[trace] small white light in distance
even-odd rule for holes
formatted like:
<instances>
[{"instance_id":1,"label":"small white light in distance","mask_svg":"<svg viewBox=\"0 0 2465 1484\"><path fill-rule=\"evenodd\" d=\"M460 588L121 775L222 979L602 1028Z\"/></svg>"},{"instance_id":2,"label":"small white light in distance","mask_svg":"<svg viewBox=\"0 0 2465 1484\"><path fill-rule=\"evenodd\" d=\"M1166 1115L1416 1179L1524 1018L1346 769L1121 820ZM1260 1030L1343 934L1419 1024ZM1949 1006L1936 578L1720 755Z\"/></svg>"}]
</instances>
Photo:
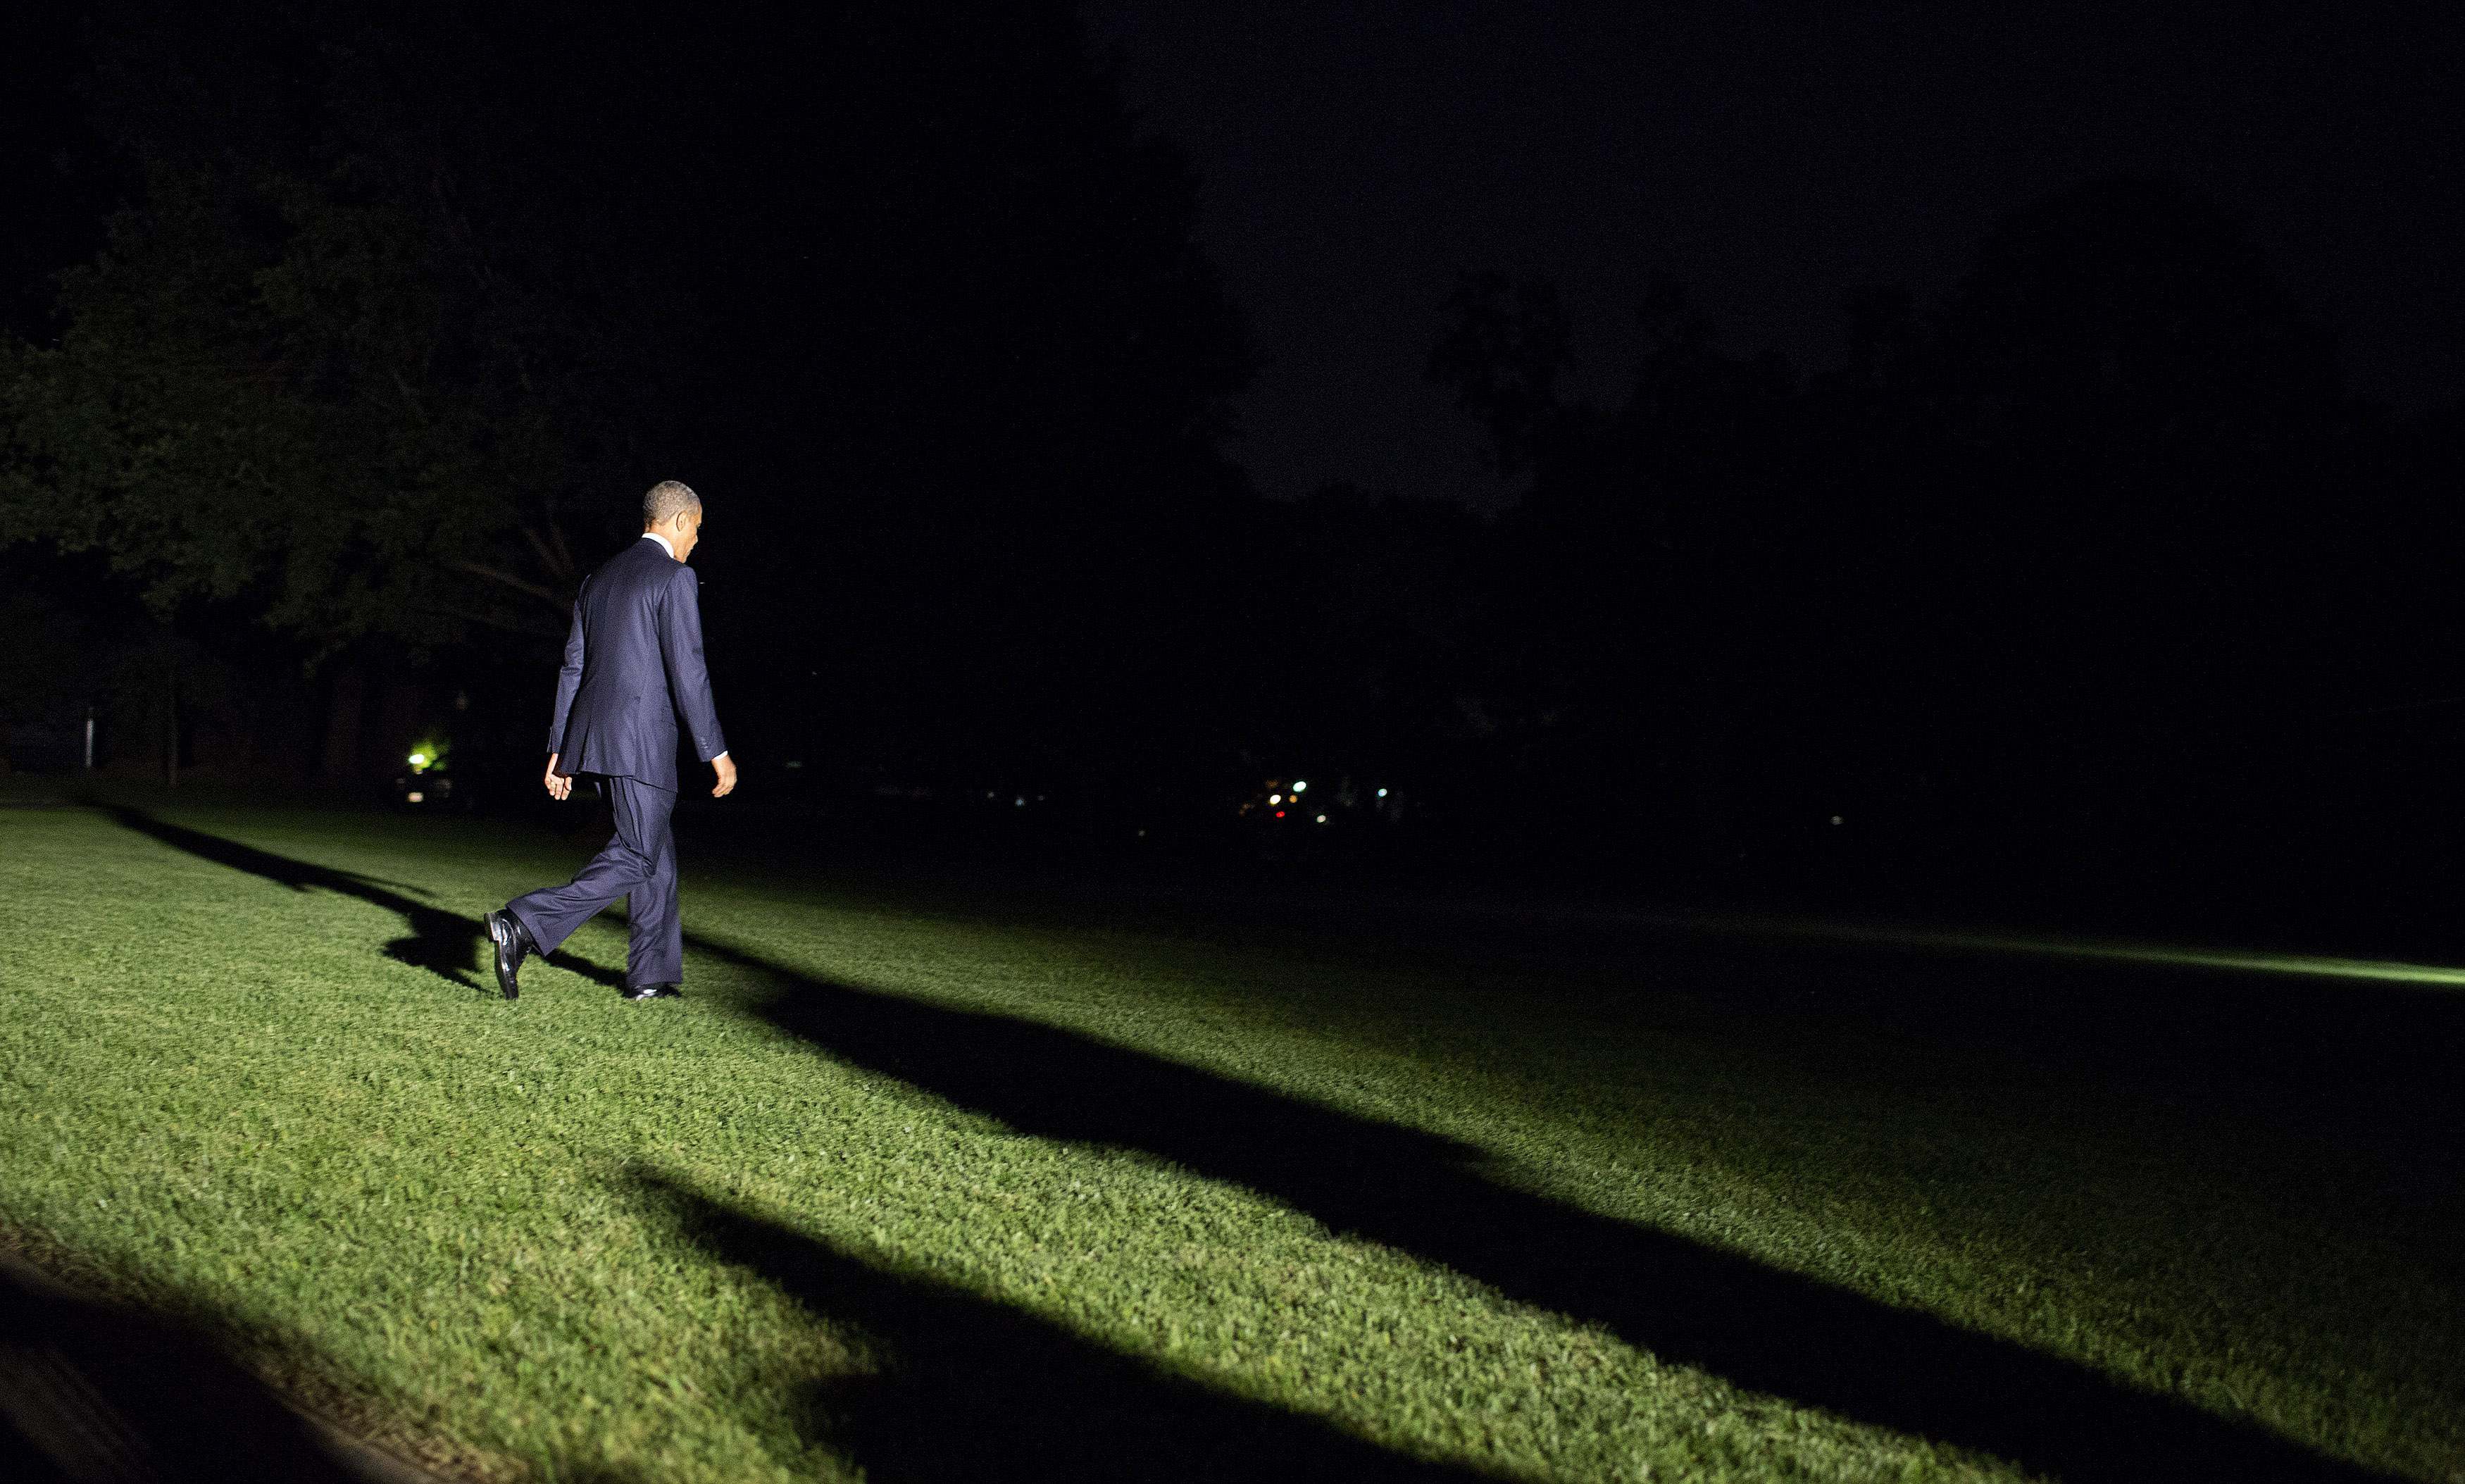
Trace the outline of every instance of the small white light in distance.
<instances>
[{"instance_id":1,"label":"small white light in distance","mask_svg":"<svg viewBox=\"0 0 2465 1484\"><path fill-rule=\"evenodd\" d=\"M1327 822L1327 816L1323 814L1320 814L1316 816L1316 822L1321 825Z\"/></svg>"},{"instance_id":2,"label":"small white light in distance","mask_svg":"<svg viewBox=\"0 0 2465 1484\"><path fill-rule=\"evenodd\" d=\"M414 752L409 755L408 762L414 768L424 767L428 762L428 758L424 752Z\"/></svg>"},{"instance_id":3,"label":"small white light in distance","mask_svg":"<svg viewBox=\"0 0 2465 1484\"><path fill-rule=\"evenodd\" d=\"M1305 790L1307 786L1305 781L1297 780L1293 786L1292 790L1296 795Z\"/></svg>"},{"instance_id":4,"label":"small white light in distance","mask_svg":"<svg viewBox=\"0 0 2465 1484\"><path fill-rule=\"evenodd\" d=\"M1018 796L1014 798L1014 807L1024 808L1027 803L1027 799L1023 796Z\"/></svg>"},{"instance_id":5,"label":"small white light in distance","mask_svg":"<svg viewBox=\"0 0 2465 1484\"><path fill-rule=\"evenodd\" d=\"M1381 787L1376 790L1376 796L1382 798L1387 797L1388 793L1388 789L1385 787Z\"/></svg>"},{"instance_id":6,"label":"small white light in distance","mask_svg":"<svg viewBox=\"0 0 2465 1484\"><path fill-rule=\"evenodd\" d=\"M413 804L418 804L424 802L424 792L420 790L411 790L407 793L407 802Z\"/></svg>"},{"instance_id":7,"label":"small white light in distance","mask_svg":"<svg viewBox=\"0 0 2465 1484\"><path fill-rule=\"evenodd\" d=\"M1834 826L1839 826L1843 824L1843 816L1835 814L1830 817L1830 823Z\"/></svg>"},{"instance_id":8,"label":"small white light in distance","mask_svg":"<svg viewBox=\"0 0 2465 1484\"><path fill-rule=\"evenodd\" d=\"M1279 805L1282 801L1282 796L1278 793L1271 793L1269 800L1270 805Z\"/></svg>"}]
</instances>

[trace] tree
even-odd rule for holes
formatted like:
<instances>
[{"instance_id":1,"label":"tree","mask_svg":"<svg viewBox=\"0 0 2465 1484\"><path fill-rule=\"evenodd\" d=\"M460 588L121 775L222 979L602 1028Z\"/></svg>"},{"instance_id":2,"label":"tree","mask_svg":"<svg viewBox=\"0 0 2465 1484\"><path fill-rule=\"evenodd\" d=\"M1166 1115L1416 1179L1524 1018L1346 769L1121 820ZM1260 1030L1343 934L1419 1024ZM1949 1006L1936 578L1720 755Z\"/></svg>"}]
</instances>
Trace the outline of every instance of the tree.
<instances>
[{"instance_id":1,"label":"tree","mask_svg":"<svg viewBox=\"0 0 2465 1484\"><path fill-rule=\"evenodd\" d=\"M2285 702L2408 646L2343 642L2403 605L2362 578L2363 562L2445 542L2396 540L2407 479L2367 477L2374 442L2337 388L2330 343L2298 310L2232 216L2175 182L2093 181L2023 210L1994 230L1951 302L1930 315L1890 290L1867 291L1852 304L1848 364L1804 379L1770 358L1728 354L1667 282L1647 294L1632 383L1613 407L1571 406L1551 390L1565 338L1545 287L1470 279L1433 367L1491 427L1500 455L1532 471L1529 494L1502 526L1492 568L1522 715L1552 720L1527 729L1522 768L1539 792L1566 800L1558 829L1610 840L1691 833L1705 859L1727 861L1830 819L1919 821L1949 859L1969 840L2044 832L2120 837L2239 786L2229 775L2161 763ZM1585 790L1612 776L1636 786L1610 799Z\"/></svg>"},{"instance_id":2,"label":"tree","mask_svg":"<svg viewBox=\"0 0 2465 1484\"><path fill-rule=\"evenodd\" d=\"M1238 321L1193 241L1194 184L1175 152L1137 125L1060 0L988 11L960 4L766 11L720 27L671 14L613 13L584 29L506 8L452 2L370 20L292 0L266 5L110 9L94 46L93 117L138 184L102 251L68 277L57 339L0 348L0 516L9 531L104 552L164 609L194 598L239 606L328 653L361 636L434 653L484 632L549 633L581 572L628 533L629 500L656 477L685 476L710 498L716 538L705 550L715 653L745 737L827 735L833 755L929 773L1193 753L1238 723L1214 685L1254 583L1233 556L1255 499L1226 455L1226 398L1248 371ZM768 681L800 659L809 686L735 685L725 667L759 636Z\"/></svg>"},{"instance_id":3,"label":"tree","mask_svg":"<svg viewBox=\"0 0 2465 1484\"><path fill-rule=\"evenodd\" d=\"M590 255L574 249L591 221L490 211L511 194L492 145L411 105L438 82L420 73L433 61L401 35L278 10L250 23L127 17L101 43L98 107L107 133L142 169L142 195L114 215L103 251L62 277L58 343L0 345L6 413L0 425L0 512L9 534L105 552L161 612L190 597L242 602L322 653L372 634L425 648L477 626L548 634L578 574L555 510L606 478L641 396L624 389L624 359L592 321Z\"/></svg>"}]
</instances>

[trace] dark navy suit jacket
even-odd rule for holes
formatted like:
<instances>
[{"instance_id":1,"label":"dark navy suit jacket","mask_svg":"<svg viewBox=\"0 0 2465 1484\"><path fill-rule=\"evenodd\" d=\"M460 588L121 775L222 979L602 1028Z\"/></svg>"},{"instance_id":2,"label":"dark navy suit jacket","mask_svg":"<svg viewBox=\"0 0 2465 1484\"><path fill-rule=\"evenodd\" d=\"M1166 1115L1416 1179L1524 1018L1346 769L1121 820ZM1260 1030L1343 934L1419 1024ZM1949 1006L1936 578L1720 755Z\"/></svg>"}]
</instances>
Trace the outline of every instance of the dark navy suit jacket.
<instances>
[{"instance_id":1,"label":"dark navy suit jacket","mask_svg":"<svg viewBox=\"0 0 2465 1484\"><path fill-rule=\"evenodd\" d=\"M560 774L591 773L630 777L672 792L678 788L676 762L680 713L699 757L708 763L726 750L705 668L696 576L688 565L674 559L660 543L645 537L587 577L574 608L548 742Z\"/></svg>"}]
</instances>

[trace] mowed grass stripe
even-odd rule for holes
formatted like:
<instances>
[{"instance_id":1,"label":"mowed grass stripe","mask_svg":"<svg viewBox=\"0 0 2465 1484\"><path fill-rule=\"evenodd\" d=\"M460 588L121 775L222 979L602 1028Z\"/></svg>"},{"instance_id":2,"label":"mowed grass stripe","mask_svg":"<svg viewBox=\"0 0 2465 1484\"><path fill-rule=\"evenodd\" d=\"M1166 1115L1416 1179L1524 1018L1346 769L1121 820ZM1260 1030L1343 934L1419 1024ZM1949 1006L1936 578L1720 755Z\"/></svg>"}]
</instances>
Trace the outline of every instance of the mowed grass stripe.
<instances>
[{"instance_id":1,"label":"mowed grass stripe","mask_svg":"<svg viewBox=\"0 0 2465 1484\"><path fill-rule=\"evenodd\" d=\"M1322 961L1167 928L1028 926L763 876L688 877L689 1000L634 1008L583 976L534 966L514 1007L383 954L406 921L371 900L279 885L78 812L0 816L0 882L28 909L8 959L6 1220L88 1260L133 1292L212 1315L275 1366L325 1374L407 1429L454 1441L468 1471L622 1472L665 1477L843 1476L932 1456L881 1428L922 1381L968 1376L983 1429L1024 1426L1017 1410L1120 1428L1124 1449L1173 1444L1123 1425L1103 1392L1126 1386L1188 1435L1310 1422L1276 1445L1300 1460L1345 1446L1524 1477L2011 1477L1994 1460L1657 1358L1585 1316L1520 1302L1418 1251L1342 1234L1262 1190L1117 1142L1041 1138L786 1029L772 1008L804 979L915 1006L1014 1019L1352 1117L1458 1141L1486 1181L1865 1293L2417 1478L2457 1476L2457 1293L2414 1249L2307 1206L2302 1185L2254 1187L2192 1158L2140 1107L2089 1117L2002 1067L1836 1067L1717 1017L1587 1010L1593 1000L1499 976ZM232 812L173 821L286 857L400 883L389 890L467 919L573 863L551 841L460 824ZM982 1324L1046 1376L965 1371L932 1338ZM622 964L621 925L594 923L570 949L604 971Z\"/></svg>"}]
</instances>

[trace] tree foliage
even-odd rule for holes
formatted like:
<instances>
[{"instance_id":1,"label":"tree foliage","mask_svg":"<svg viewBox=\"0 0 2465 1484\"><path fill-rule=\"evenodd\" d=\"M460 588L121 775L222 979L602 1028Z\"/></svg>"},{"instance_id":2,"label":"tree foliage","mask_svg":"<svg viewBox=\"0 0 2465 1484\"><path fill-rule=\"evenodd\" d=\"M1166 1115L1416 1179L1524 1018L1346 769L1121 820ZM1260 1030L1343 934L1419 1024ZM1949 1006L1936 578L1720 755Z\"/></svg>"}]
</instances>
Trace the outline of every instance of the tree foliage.
<instances>
[{"instance_id":1,"label":"tree foliage","mask_svg":"<svg viewBox=\"0 0 2465 1484\"><path fill-rule=\"evenodd\" d=\"M1490 568L1503 620L1488 632L1505 728L1500 762L1555 818L1535 835L1588 833L1642 856L1724 864L1840 811L1953 851L1962 841L2129 830L2228 806L2231 773L2196 764L2202 747L2397 686L2422 662L2432 584L2387 579L2447 543L2428 485L2400 470L2397 446L2338 386L2332 344L2277 283L2235 220L2180 182L2123 178L2082 184L2012 214L1988 236L1962 284L1934 310L1880 289L1852 304L1847 363L1818 376L1724 350L1673 285L1656 284L1642 307L1627 394L1605 407L1570 402L1551 389L1565 337L1547 314L1549 286L1469 278L1433 367L1532 476L1528 498L1503 523Z\"/></svg>"},{"instance_id":2,"label":"tree foliage","mask_svg":"<svg viewBox=\"0 0 2465 1484\"><path fill-rule=\"evenodd\" d=\"M480 627L546 633L577 572L557 511L587 493L603 498L653 388L595 299L624 269L590 237L606 222L552 150L507 151L521 109L463 102L436 57L400 33L277 6L251 16L123 14L98 27L92 107L142 187L111 218L101 253L59 276L57 343L0 345L0 513L9 535L100 551L163 612L190 598L236 601L322 652L377 633L424 648ZM638 293L626 305L640 328L656 328L664 303Z\"/></svg>"},{"instance_id":3,"label":"tree foliage","mask_svg":"<svg viewBox=\"0 0 2465 1484\"><path fill-rule=\"evenodd\" d=\"M57 340L1 349L0 498L9 534L103 551L164 609L193 597L227 600L325 650L374 634L431 649L492 631L544 631L581 574L628 532L629 501L656 477L686 477L709 499L714 653L795 652L811 690L739 689L753 733L831 730L856 751L981 767L987 750L1077 757L1128 736L1196 746L1222 710L1200 677L1246 600L1234 550L1251 497L1227 457L1225 398L1248 373L1239 323L1192 239L1195 186L1174 151L1138 127L1063 4L816 8L761 12L725 27L632 12L579 29L518 10L449 3L375 20L285 0L259 7L126 8L95 33L91 111L138 183L99 255L65 277Z\"/></svg>"}]
</instances>

